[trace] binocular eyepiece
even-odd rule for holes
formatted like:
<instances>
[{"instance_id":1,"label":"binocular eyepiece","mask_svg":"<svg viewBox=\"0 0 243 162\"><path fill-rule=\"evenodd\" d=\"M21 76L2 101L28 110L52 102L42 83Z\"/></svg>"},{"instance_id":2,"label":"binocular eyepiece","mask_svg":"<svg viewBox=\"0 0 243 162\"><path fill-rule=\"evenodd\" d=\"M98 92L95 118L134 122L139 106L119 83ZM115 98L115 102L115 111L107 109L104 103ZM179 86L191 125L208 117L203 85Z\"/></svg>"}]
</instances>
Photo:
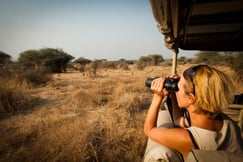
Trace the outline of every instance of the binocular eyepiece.
<instances>
[{"instance_id":1,"label":"binocular eyepiece","mask_svg":"<svg viewBox=\"0 0 243 162\"><path fill-rule=\"evenodd\" d=\"M166 78L168 79L165 79L163 87L170 92L175 92L179 90L178 85L178 83L179 79L170 78ZM150 88L151 86L151 84L153 80L159 78L157 77L153 78L147 78L145 82L145 85Z\"/></svg>"}]
</instances>

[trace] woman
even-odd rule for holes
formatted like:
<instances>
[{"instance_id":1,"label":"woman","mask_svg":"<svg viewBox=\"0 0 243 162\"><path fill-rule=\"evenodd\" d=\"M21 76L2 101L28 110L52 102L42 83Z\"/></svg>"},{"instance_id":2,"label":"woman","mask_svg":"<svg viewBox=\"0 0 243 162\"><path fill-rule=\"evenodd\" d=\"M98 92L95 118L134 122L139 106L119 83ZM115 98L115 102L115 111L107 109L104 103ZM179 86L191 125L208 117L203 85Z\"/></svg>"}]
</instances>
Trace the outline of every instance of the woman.
<instances>
[{"instance_id":1,"label":"woman","mask_svg":"<svg viewBox=\"0 0 243 162\"><path fill-rule=\"evenodd\" d=\"M170 92L164 87L164 83L167 78L163 78L163 77L153 80L151 84L151 89L154 93L152 101L145 120L144 129L145 134L149 137L149 139L144 158L144 161L157 161L161 160L177 162L178 161L183 161L187 156L190 150L197 148L203 150L226 150L230 152L242 153L241 138L239 128L226 115L222 113L222 110L228 108L229 104L233 102L234 96L232 92L233 85L229 77L221 71L207 65L198 65L185 70L181 78L176 75L171 78L179 79L177 90ZM167 97L171 98L172 104L172 111L164 110L160 111L162 101Z\"/></svg>"}]
</instances>

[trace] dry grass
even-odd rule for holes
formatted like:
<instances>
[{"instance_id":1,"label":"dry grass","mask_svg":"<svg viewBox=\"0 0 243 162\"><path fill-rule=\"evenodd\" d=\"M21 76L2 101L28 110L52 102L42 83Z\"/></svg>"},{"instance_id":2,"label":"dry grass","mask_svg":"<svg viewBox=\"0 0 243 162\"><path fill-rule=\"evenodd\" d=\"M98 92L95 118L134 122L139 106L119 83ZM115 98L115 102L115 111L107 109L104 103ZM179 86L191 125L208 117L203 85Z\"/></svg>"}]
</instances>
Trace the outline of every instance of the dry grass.
<instances>
[{"instance_id":1,"label":"dry grass","mask_svg":"<svg viewBox=\"0 0 243 162\"><path fill-rule=\"evenodd\" d=\"M150 105L151 93L145 86L144 82L147 77L170 74L172 68L168 66L147 67L141 72L131 65L130 70L115 69L113 70L99 71L99 76L93 77L88 77L84 76L79 73L70 73L53 75L53 80L44 86L28 90L32 97L38 98L38 104L26 113L19 113L10 117L0 120L0 161L67 161L106 162L141 161L144 151L146 143L146 137L143 132L143 124L147 108ZM237 91L243 92L243 87L241 83L237 83ZM191 65L180 65L178 69L179 73L186 67ZM228 68L219 67L231 75L232 73Z\"/></svg>"},{"instance_id":2,"label":"dry grass","mask_svg":"<svg viewBox=\"0 0 243 162\"><path fill-rule=\"evenodd\" d=\"M3 118L8 116L9 115L18 113L22 112L26 112L28 110L32 109L35 104L36 106L37 101L38 100L33 97L29 96L30 94L28 90L29 88L27 83L25 82L18 82L16 78L10 77L4 77L0 76L0 118Z\"/></svg>"}]
</instances>

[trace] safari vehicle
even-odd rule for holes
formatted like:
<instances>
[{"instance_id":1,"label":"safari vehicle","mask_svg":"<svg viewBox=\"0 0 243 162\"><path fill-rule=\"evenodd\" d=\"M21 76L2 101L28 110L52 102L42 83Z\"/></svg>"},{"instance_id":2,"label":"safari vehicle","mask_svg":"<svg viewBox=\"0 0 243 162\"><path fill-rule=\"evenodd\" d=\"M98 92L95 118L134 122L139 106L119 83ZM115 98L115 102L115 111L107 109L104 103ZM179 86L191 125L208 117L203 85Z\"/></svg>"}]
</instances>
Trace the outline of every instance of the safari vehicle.
<instances>
[{"instance_id":1,"label":"safari vehicle","mask_svg":"<svg viewBox=\"0 0 243 162\"><path fill-rule=\"evenodd\" d=\"M173 52L172 74L176 74L177 56L179 52L179 49L188 50L213 51L243 51L243 0L150 0L153 14L157 23L157 27L164 37L165 46ZM225 112L236 122L237 122L243 132L243 107L242 102L238 101L230 106L230 110L237 110L237 116L233 116L230 112ZM220 157L221 161L225 160L225 154L221 154L222 152L215 156ZM192 154L194 160L201 157L196 157ZM209 152L205 155L211 156ZM239 160L243 162L243 159ZM232 157L234 162L234 157Z\"/></svg>"}]
</instances>

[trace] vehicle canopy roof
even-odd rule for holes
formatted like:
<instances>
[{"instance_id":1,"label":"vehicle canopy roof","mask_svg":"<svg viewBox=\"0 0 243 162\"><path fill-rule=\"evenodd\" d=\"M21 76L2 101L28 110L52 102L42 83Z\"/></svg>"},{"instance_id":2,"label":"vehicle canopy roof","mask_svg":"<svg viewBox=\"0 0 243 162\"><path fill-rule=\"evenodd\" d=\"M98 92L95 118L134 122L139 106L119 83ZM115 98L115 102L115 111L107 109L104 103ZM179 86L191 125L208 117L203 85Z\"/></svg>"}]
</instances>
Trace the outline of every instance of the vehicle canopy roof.
<instances>
[{"instance_id":1,"label":"vehicle canopy roof","mask_svg":"<svg viewBox=\"0 0 243 162\"><path fill-rule=\"evenodd\" d=\"M164 35L164 39L166 47L178 53L178 49L189 50L216 51L243 51L243 0L150 0L151 5L154 17L158 24L158 28L160 32Z\"/></svg>"}]
</instances>

